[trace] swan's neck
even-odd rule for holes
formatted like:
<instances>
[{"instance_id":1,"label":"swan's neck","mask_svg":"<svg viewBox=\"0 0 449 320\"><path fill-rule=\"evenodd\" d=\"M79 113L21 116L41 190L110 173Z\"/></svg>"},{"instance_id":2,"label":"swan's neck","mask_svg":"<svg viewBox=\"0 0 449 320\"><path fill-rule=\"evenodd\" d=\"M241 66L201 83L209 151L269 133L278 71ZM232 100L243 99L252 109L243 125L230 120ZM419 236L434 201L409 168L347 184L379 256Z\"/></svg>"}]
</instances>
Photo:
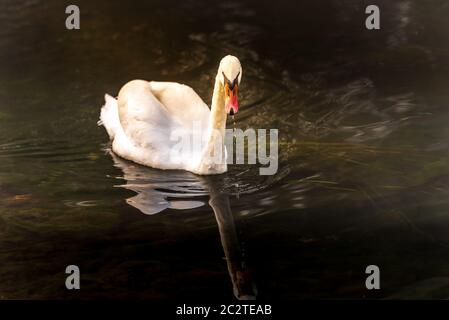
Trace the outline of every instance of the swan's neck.
<instances>
[{"instance_id":1,"label":"swan's neck","mask_svg":"<svg viewBox=\"0 0 449 320\"><path fill-rule=\"evenodd\" d=\"M202 152L201 162L198 169L204 173L220 173L225 172L227 168L226 163L225 146L225 140L226 116L224 96L224 89L217 73L212 99L210 116L206 142Z\"/></svg>"},{"instance_id":2,"label":"swan's neck","mask_svg":"<svg viewBox=\"0 0 449 320\"><path fill-rule=\"evenodd\" d=\"M210 118L209 127L219 131L223 136L225 131L226 125L226 118L224 95L224 89L218 75L217 76L215 82L213 96L212 95L211 111Z\"/></svg>"}]
</instances>

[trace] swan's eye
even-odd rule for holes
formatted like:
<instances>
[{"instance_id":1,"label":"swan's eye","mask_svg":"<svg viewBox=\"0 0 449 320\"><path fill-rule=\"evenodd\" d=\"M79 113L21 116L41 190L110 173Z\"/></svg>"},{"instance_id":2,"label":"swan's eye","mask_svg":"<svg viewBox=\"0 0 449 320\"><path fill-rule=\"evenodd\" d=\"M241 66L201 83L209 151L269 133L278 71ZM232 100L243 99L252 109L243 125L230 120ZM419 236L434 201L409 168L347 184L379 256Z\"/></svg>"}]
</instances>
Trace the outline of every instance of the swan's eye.
<instances>
[{"instance_id":1,"label":"swan's eye","mask_svg":"<svg viewBox=\"0 0 449 320\"><path fill-rule=\"evenodd\" d=\"M234 91L234 88L238 86L238 78L240 73L240 71L232 82L228 79L224 73L225 72L222 72L224 79L224 83L226 90L225 88L226 95L229 95L229 90Z\"/></svg>"},{"instance_id":2,"label":"swan's eye","mask_svg":"<svg viewBox=\"0 0 449 320\"><path fill-rule=\"evenodd\" d=\"M224 72L222 72L223 76L223 81L224 83L223 84L225 85L230 83L229 79L227 78Z\"/></svg>"}]
</instances>

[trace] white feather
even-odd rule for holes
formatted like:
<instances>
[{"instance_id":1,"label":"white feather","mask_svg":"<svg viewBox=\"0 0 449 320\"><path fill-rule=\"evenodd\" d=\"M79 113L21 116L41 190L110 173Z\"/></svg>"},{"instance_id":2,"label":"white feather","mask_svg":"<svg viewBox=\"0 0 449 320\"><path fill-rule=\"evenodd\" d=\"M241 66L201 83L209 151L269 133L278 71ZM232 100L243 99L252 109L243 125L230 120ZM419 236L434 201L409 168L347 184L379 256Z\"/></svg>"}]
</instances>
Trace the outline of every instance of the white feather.
<instances>
[{"instance_id":1,"label":"white feather","mask_svg":"<svg viewBox=\"0 0 449 320\"><path fill-rule=\"evenodd\" d=\"M105 98L105 103L102 108L98 125L104 125L112 142L112 149L117 155L140 164L161 169L179 169L186 170L199 174L212 174L221 173L227 171L226 158L221 163L210 163L205 155L211 148L213 142L211 129L216 127L215 119L219 119L210 115L223 112L224 120L220 122L221 129L224 134L226 116L223 106L212 107L213 113L193 89L185 85L172 82L151 82L140 80L133 80L124 85L120 91L117 100L106 93ZM228 55L221 61L214 89L214 97L222 100L220 86L223 72L228 75L241 74L241 67L237 58ZM192 145L180 144L181 141L190 141ZM224 142L224 135L220 141Z\"/></svg>"}]
</instances>

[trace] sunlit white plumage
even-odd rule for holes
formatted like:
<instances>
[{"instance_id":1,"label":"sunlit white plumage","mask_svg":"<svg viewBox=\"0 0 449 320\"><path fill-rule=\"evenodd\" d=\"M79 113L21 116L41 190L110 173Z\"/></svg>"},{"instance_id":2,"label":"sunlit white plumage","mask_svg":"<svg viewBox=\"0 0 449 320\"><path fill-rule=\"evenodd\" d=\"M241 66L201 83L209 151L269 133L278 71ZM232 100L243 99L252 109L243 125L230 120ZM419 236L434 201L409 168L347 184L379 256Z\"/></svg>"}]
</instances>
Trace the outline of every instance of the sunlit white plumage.
<instances>
[{"instance_id":1,"label":"sunlit white plumage","mask_svg":"<svg viewBox=\"0 0 449 320\"><path fill-rule=\"evenodd\" d=\"M101 110L99 123L105 127L112 142L112 151L122 157L140 164L161 169L180 169L189 171L199 174L213 174L222 173L227 170L224 142L224 137L227 112L237 112L237 89L241 79L242 71L239 60L232 56L226 56L221 60L215 82L211 110L207 106L194 90L188 86L179 83L136 80L130 81L122 87L116 99L109 95L105 94L105 104ZM210 156L215 152L213 147L219 144L224 155L219 162L210 160ZM192 141L191 148L179 147L181 141ZM232 81L236 84L234 88Z\"/></svg>"}]
</instances>

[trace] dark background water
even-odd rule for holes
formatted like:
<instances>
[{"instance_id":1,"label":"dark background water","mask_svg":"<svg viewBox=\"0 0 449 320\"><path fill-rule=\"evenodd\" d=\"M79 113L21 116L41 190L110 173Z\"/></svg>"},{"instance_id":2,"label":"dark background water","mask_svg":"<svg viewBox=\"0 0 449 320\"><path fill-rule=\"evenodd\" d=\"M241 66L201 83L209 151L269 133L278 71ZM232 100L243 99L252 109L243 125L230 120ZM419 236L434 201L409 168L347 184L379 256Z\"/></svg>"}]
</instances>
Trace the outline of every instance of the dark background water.
<instances>
[{"instance_id":1,"label":"dark background water","mask_svg":"<svg viewBox=\"0 0 449 320\"><path fill-rule=\"evenodd\" d=\"M0 9L0 298L133 298L156 299L234 299L233 287L222 244L230 239L237 255L227 255L227 261L243 263L257 289L259 299L330 298L449 298L449 106L449 4L446 0L412 1L309 0L305 1L76 1L81 11L81 30L65 30L65 1L1 1ZM257 166L232 166L229 173L206 180L183 172L164 172L122 163L107 152L108 142L104 129L96 125L105 92L115 95L123 84L132 79L178 81L192 86L208 104L219 59L228 53L238 56L244 68L240 94L241 106L235 122L238 128L279 128L280 166L276 176L259 176ZM224 229L217 228L218 213L207 204L212 190L231 203ZM381 290L369 291L365 289L365 267L373 263L381 267ZM81 268L81 291L65 290L65 268L72 263ZM369 31L365 29L366 5L377 4L381 10L381 30Z\"/></svg>"}]
</instances>

